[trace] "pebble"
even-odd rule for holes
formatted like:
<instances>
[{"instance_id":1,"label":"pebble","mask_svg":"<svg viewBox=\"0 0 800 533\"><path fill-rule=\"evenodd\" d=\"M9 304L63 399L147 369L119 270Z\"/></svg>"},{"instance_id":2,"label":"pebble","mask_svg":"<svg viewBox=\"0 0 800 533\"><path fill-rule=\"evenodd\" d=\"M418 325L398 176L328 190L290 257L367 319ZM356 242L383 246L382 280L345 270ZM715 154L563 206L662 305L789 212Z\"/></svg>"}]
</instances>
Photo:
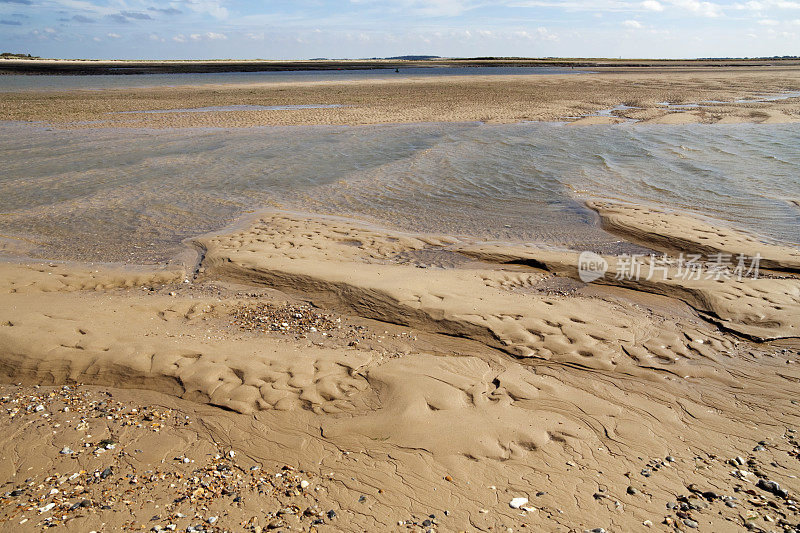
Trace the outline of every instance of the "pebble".
<instances>
[{"instance_id":1,"label":"pebble","mask_svg":"<svg viewBox=\"0 0 800 533\"><path fill-rule=\"evenodd\" d=\"M302 480L300 483L300 485L301 489L305 489L309 487L310 483L306 480Z\"/></svg>"},{"instance_id":2,"label":"pebble","mask_svg":"<svg viewBox=\"0 0 800 533\"><path fill-rule=\"evenodd\" d=\"M527 498L523 497L517 497L515 498L514 498L510 501L509 506L514 509L518 509L523 506L527 504L529 500Z\"/></svg>"},{"instance_id":3,"label":"pebble","mask_svg":"<svg viewBox=\"0 0 800 533\"><path fill-rule=\"evenodd\" d=\"M635 495L638 494L639 491L635 488L631 486L628 486L627 489L627 493L631 495Z\"/></svg>"},{"instance_id":4,"label":"pebble","mask_svg":"<svg viewBox=\"0 0 800 533\"><path fill-rule=\"evenodd\" d=\"M66 445L60 452L60 454L66 455L74 453L75 452L68 447Z\"/></svg>"},{"instance_id":5,"label":"pebble","mask_svg":"<svg viewBox=\"0 0 800 533\"><path fill-rule=\"evenodd\" d=\"M788 497L788 492L784 489L776 482L769 480L763 479L758 479L757 486L760 488L777 496L785 498Z\"/></svg>"},{"instance_id":6,"label":"pebble","mask_svg":"<svg viewBox=\"0 0 800 533\"><path fill-rule=\"evenodd\" d=\"M697 529L699 526L698 522L695 521L687 518L685 518L681 521L688 527Z\"/></svg>"}]
</instances>

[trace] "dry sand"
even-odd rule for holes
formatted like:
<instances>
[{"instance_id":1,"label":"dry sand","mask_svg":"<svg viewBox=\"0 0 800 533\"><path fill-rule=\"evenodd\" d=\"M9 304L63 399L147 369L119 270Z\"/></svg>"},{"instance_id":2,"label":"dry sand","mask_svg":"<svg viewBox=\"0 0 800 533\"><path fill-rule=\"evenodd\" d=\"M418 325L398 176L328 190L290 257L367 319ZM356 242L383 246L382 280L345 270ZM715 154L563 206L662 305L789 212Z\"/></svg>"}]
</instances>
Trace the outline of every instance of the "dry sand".
<instances>
[{"instance_id":1,"label":"dry sand","mask_svg":"<svg viewBox=\"0 0 800 533\"><path fill-rule=\"evenodd\" d=\"M233 230L195 239L203 257L197 269L147 272L50 263L0 264L0 375L5 386L1 517L7 529L34 531L51 524L83 531L197 526L204 530L501 531L665 530L738 531L790 530L798 524L800 453L797 440L800 355L797 332L800 303L797 251L754 241L729 229L709 238L707 223L645 209L605 203L594 205L611 229L657 248L679 227L684 244L731 253L757 251L783 270L731 283L682 279L672 271L664 280L639 283L608 278L588 285L577 280L575 254L527 247L472 245L446 236L402 234L344 219L268 212ZM423 259L437 257L447 268L432 266ZM515 497L529 500L518 508L509 506Z\"/></svg>"},{"instance_id":2,"label":"dry sand","mask_svg":"<svg viewBox=\"0 0 800 533\"><path fill-rule=\"evenodd\" d=\"M794 122L800 120L799 98L768 102L739 102L735 101L800 90L800 66L697 67L599 68L595 72L572 75L424 77L410 79L208 86L61 92L53 91L0 93L0 120L41 121L67 127L246 127L262 125L351 124L450 121L518 122L523 121L573 121L577 124L608 124L632 119L649 123L681 123ZM238 105L321 105L340 105L342 108L145 114L119 112L178 109ZM598 112L622 104L636 107L607 116L591 116ZM698 108L667 108L660 103L694 104L706 101L718 102Z\"/></svg>"}]
</instances>

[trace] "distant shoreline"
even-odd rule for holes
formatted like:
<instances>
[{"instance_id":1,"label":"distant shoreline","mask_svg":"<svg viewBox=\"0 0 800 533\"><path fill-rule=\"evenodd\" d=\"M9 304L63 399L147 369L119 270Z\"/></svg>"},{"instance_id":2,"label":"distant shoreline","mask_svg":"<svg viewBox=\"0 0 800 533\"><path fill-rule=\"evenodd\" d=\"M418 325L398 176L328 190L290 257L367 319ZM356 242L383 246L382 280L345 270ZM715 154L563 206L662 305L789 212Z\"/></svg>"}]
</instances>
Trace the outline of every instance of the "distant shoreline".
<instances>
[{"instance_id":1,"label":"distant shoreline","mask_svg":"<svg viewBox=\"0 0 800 533\"><path fill-rule=\"evenodd\" d=\"M368 60L305 60L289 61L255 60L70 60L44 59L0 59L0 74L61 75L112 75L190 73L251 72L271 72L313 70L353 70L460 67L551 67L585 68L632 67L745 67L800 66L800 58L748 59L672 59L668 60L626 59L557 58L549 59L491 58L471 59L445 59L411 60L382 59Z\"/></svg>"},{"instance_id":2,"label":"distant shoreline","mask_svg":"<svg viewBox=\"0 0 800 533\"><path fill-rule=\"evenodd\" d=\"M111 127L155 128L198 127L239 127L301 125L347 125L426 122L469 122L510 123L532 121L568 121L575 124L616 124L626 122L682 124L693 123L779 123L800 121L800 66L744 68L685 67L595 68L595 73L539 75L518 75L402 76L373 79L266 83L262 80L237 84L180 85L100 90L32 90L0 93L0 120L55 124L70 128ZM191 112L204 107L209 112Z\"/></svg>"}]
</instances>

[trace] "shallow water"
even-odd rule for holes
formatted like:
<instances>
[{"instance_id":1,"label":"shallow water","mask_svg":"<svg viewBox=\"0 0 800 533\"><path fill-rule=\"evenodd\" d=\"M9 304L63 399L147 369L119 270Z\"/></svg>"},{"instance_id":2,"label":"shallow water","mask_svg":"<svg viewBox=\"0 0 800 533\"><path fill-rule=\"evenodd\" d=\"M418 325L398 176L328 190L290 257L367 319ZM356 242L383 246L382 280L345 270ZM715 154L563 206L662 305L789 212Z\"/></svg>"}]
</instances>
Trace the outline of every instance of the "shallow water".
<instances>
[{"instance_id":1,"label":"shallow water","mask_svg":"<svg viewBox=\"0 0 800 533\"><path fill-rule=\"evenodd\" d=\"M287 82L341 81L379 79L399 79L413 77L440 76L489 75L537 75L560 74L581 74L589 71L566 68L552 67L416 67L412 68L401 68L399 73L392 69L320 70L264 72L194 73L101 75L0 75L0 91L63 90L159 87L194 86L213 84L262 84Z\"/></svg>"},{"instance_id":2,"label":"shallow water","mask_svg":"<svg viewBox=\"0 0 800 533\"><path fill-rule=\"evenodd\" d=\"M272 207L357 216L398 228L464 235L482 239L543 243L580 248L600 246L618 240L598 228L596 217L581 201L594 197L628 200L690 211L785 243L800 244L800 178L800 129L795 125L705 125L673 126L639 125L578 127L543 123L504 125L466 124L424 124L345 127L270 127L249 129L167 130L53 130L42 126L0 124L0 233L40 243L32 254L76 259L145 261L162 260L179 250L181 239L220 228L246 211Z\"/></svg>"}]
</instances>

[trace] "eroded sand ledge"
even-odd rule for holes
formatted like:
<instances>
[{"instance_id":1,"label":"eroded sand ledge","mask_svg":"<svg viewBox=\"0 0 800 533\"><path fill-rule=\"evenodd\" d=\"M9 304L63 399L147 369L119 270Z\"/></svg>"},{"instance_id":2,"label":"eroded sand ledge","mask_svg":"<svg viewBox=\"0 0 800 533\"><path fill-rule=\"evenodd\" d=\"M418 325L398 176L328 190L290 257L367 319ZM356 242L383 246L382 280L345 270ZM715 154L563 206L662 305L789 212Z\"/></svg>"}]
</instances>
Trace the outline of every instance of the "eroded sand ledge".
<instances>
[{"instance_id":1,"label":"eroded sand ledge","mask_svg":"<svg viewBox=\"0 0 800 533\"><path fill-rule=\"evenodd\" d=\"M609 280L565 292L548 290L554 280L576 278L576 254L525 247L468 244L446 236L412 235L369 227L355 221L272 212L258 216L246 228L196 239L205 256L197 273L183 271L130 273L55 264L0 264L0 374L4 381L32 384L82 383L153 391L237 412L206 415L219 422L205 430L258 460L289 463L311 471L330 471L342 481L335 498L351 529L395 529L399 520L435 513L445 530L531 527L535 530L633 530L675 514L664 507L680 495L708 491L740 498L735 508L711 497L689 515L705 531L743 530L745 522L769 529L765 514L798 521L789 504L754 487L758 476L775 480L795 498L800 490L789 430L800 426L796 401L800 376L797 337L800 296L796 250L764 244L730 230L708 233L708 225L688 218L610 204L594 204L605 220L614 216L614 229L655 246L681 234L679 245L761 254L784 272L778 277L721 284L677 279L638 283ZM377 336L372 343L340 343L326 337L288 339L279 335L244 335L229 326L231 309L258 298L287 299L300 297L346 317L365 317ZM453 269L421 268L398 261L397 256L422 251L475 257ZM758 475L735 474L726 459L752 456ZM776 502L767 513L736 487ZM507 502L520 495L530 499L530 511L511 510ZM255 297L218 287L279 290ZM385 328L409 340L397 345ZM784 339L781 346L747 339ZM769 442L763 452L752 452L758 440ZM368 493L368 506L357 499Z\"/></svg>"}]
</instances>

